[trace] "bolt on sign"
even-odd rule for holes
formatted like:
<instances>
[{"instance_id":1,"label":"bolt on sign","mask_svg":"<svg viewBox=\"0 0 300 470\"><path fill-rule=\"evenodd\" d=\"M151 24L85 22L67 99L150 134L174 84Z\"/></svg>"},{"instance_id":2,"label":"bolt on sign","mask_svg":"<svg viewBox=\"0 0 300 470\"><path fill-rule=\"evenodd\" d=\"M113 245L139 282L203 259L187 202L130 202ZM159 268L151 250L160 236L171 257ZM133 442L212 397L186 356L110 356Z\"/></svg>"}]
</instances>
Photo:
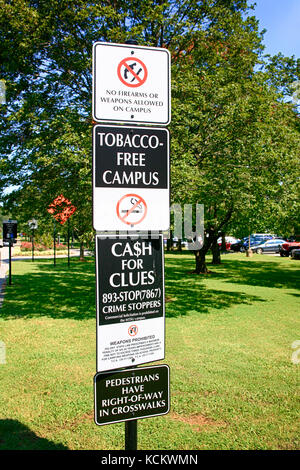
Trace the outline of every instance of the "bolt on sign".
<instances>
[{"instance_id":1,"label":"bolt on sign","mask_svg":"<svg viewBox=\"0 0 300 470\"><path fill-rule=\"evenodd\" d=\"M165 129L141 127L116 127L101 125L95 125L93 131L93 221L94 229L100 231L108 230L113 231L145 231L150 230L157 231L169 230L169 209L170 203L169 180L169 131Z\"/></svg>"},{"instance_id":2,"label":"bolt on sign","mask_svg":"<svg viewBox=\"0 0 300 470\"><path fill-rule=\"evenodd\" d=\"M163 359L165 352L165 340L164 336L165 314L163 264L163 240L162 235L158 235L156 239L151 239L134 235L129 238L121 237L107 237L100 235L96 235L96 293L97 315L97 371L100 372L142 364Z\"/></svg>"},{"instance_id":3,"label":"bolt on sign","mask_svg":"<svg viewBox=\"0 0 300 470\"><path fill-rule=\"evenodd\" d=\"M49 206L47 210L50 214L52 214L56 221L63 225L68 219L76 210L76 207L66 198L61 194L56 198L53 201Z\"/></svg>"},{"instance_id":4,"label":"bolt on sign","mask_svg":"<svg viewBox=\"0 0 300 470\"><path fill-rule=\"evenodd\" d=\"M93 119L98 122L112 122L166 125L170 123L170 54L167 49L123 44L117 44L101 42L96 42L93 47Z\"/></svg>"},{"instance_id":5,"label":"bolt on sign","mask_svg":"<svg viewBox=\"0 0 300 470\"><path fill-rule=\"evenodd\" d=\"M152 417L167 414L170 408L169 389L169 367L165 365L154 366L101 373L97 373L94 378L95 416L95 423L98 425L108 424L142 418Z\"/></svg>"}]
</instances>

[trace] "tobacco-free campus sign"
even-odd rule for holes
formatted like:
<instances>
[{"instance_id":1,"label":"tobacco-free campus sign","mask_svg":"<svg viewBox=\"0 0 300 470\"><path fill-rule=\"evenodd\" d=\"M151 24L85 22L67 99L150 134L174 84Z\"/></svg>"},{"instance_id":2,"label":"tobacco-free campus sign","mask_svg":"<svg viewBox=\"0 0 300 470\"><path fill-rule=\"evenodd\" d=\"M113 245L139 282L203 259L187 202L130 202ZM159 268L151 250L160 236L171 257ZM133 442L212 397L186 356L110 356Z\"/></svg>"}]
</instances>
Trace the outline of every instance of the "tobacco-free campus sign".
<instances>
[{"instance_id":1,"label":"tobacco-free campus sign","mask_svg":"<svg viewBox=\"0 0 300 470\"><path fill-rule=\"evenodd\" d=\"M95 406L95 423L100 425L123 421L156 416L165 414L169 412L169 367L166 365L130 369L106 373L97 373L94 378Z\"/></svg>"},{"instance_id":2,"label":"tobacco-free campus sign","mask_svg":"<svg viewBox=\"0 0 300 470\"><path fill-rule=\"evenodd\" d=\"M114 237L108 237L96 235L96 275L97 297L97 371L104 371L126 367L164 359L164 338L165 318L164 295L163 246L162 234L156 239L143 238L133 234L130 238Z\"/></svg>"},{"instance_id":3,"label":"tobacco-free campus sign","mask_svg":"<svg viewBox=\"0 0 300 470\"><path fill-rule=\"evenodd\" d=\"M93 219L94 229L100 231L108 230L113 231L145 231L149 230L158 231L169 230L169 132L165 129L138 127L119 127L96 125L93 130Z\"/></svg>"},{"instance_id":4,"label":"tobacco-free campus sign","mask_svg":"<svg viewBox=\"0 0 300 470\"><path fill-rule=\"evenodd\" d=\"M93 120L100 122L117 122L166 125L170 122L170 55L168 49L132 45L98 42L93 45Z\"/></svg>"}]
</instances>

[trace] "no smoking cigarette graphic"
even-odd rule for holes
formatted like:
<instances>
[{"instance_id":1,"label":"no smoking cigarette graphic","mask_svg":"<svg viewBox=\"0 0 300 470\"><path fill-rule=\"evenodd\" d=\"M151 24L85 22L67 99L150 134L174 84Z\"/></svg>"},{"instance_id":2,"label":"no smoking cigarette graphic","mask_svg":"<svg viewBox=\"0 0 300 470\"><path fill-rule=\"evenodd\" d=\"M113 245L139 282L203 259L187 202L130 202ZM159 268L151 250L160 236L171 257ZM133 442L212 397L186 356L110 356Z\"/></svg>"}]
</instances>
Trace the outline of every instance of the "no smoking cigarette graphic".
<instances>
[{"instance_id":1,"label":"no smoking cigarette graphic","mask_svg":"<svg viewBox=\"0 0 300 470\"><path fill-rule=\"evenodd\" d=\"M118 201L116 209L118 218L123 222L128 225L134 226L142 222L146 216L147 212L147 205L144 199L140 196L136 194L127 194Z\"/></svg>"}]
</instances>

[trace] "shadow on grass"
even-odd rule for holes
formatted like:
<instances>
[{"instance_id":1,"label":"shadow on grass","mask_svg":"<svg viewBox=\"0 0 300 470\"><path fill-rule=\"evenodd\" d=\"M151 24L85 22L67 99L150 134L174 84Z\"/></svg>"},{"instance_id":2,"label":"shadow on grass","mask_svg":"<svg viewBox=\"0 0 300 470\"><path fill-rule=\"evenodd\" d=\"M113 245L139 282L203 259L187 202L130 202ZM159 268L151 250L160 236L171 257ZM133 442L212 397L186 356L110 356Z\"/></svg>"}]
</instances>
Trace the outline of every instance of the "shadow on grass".
<instances>
[{"instance_id":1,"label":"shadow on grass","mask_svg":"<svg viewBox=\"0 0 300 470\"><path fill-rule=\"evenodd\" d=\"M207 314L213 309L226 309L233 305L242 304L251 304L254 302L264 302L265 300L258 296L240 292L215 289L210 289L204 284L204 280L211 278L212 279L222 280L223 274L218 271L219 265L212 274L207 276L192 274L190 269L193 269L192 259L179 259L169 259L165 268L166 302L166 317L172 317L181 316L196 312L199 314Z\"/></svg>"},{"instance_id":2,"label":"shadow on grass","mask_svg":"<svg viewBox=\"0 0 300 470\"><path fill-rule=\"evenodd\" d=\"M227 259L222 265L224 268L224 277L226 277L226 281L232 283L243 284L273 288L300 289L300 270L294 269L295 265L289 264L286 258L284 264L280 259L278 260L267 261L255 260L249 262L241 260L232 260Z\"/></svg>"},{"instance_id":3,"label":"shadow on grass","mask_svg":"<svg viewBox=\"0 0 300 470\"><path fill-rule=\"evenodd\" d=\"M12 286L6 285L5 301L0 311L0 318L32 318L42 316L46 316L58 319L68 318L79 320L84 320L90 318L95 318L95 277L94 260L90 260L83 262L73 261L69 269L65 259L59 259L55 267L49 260L41 260L33 262L30 260L25 260L21 262L31 264L32 271L19 274L15 274L13 268L12 282Z\"/></svg>"},{"instance_id":4,"label":"shadow on grass","mask_svg":"<svg viewBox=\"0 0 300 470\"><path fill-rule=\"evenodd\" d=\"M256 295L251 295L246 292L222 290L222 283L238 284L248 286L279 287L294 289L299 289L299 274L292 264L285 263L280 259L265 261L258 258L244 259L224 259L221 265L211 267L213 274L206 276L190 274L194 267L194 256L180 253L173 256L167 257L165 268L166 302L166 317L173 317L185 315L194 312L201 314L207 314L213 309L228 309L231 305L242 304L249 304L266 301L261 297ZM13 274L13 285L6 288L5 301L0 312L1 318L31 318L43 316L59 319L66 318L80 320L95 318L95 278L94 259L90 258L84 262L72 261L69 269L66 259L58 259L55 267L50 260L39 260L35 262L32 270L23 274ZM214 282L213 288L209 288L210 281L203 282L210 279ZM32 264L31 259L22 262ZM219 280L220 284L215 286Z\"/></svg>"},{"instance_id":5,"label":"shadow on grass","mask_svg":"<svg viewBox=\"0 0 300 470\"><path fill-rule=\"evenodd\" d=\"M251 286L258 286L274 288L300 289L300 262L298 266L288 258L275 257L269 258L268 255L256 255L252 258L238 259L233 259L232 254L230 258L222 256L222 263L219 265L213 265L208 262L209 270L213 271L213 277L217 276L224 281L231 283L243 284ZM186 269L194 270L195 264L195 260L192 254L188 259L186 256L185 265ZM173 258L171 262L175 269L177 264Z\"/></svg>"},{"instance_id":6,"label":"shadow on grass","mask_svg":"<svg viewBox=\"0 0 300 470\"><path fill-rule=\"evenodd\" d=\"M67 450L69 449L62 444L57 444L44 438L39 437L32 431L28 427L16 420L8 419L0 420L0 450Z\"/></svg>"}]
</instances>

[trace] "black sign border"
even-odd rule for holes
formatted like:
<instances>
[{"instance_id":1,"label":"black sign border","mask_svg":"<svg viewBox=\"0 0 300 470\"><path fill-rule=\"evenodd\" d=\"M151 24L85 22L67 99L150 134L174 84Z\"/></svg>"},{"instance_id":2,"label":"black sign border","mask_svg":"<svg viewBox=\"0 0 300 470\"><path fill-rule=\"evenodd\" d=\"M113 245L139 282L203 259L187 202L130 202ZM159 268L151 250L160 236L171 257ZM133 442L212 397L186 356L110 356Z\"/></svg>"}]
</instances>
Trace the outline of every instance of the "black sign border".
<instances>
[{"instance_id":1,"label":"black sign border","mask_svg":"<svg viewBox=\"0 0 300 470\"><path fill-rule=\"evenodd\" d=\"M120 369L115 370L115 373L130 372L134 372L134 370L148 370L160 368L166 368L168 376L168 408L166 412L160 413L143 416L128 418L127 419L115 420L109 422L101 423L97 423L97 411L96 388L96 380L99 375L105 375L111 371L97 372L94 377L94 421L96 425L101 426L106 425L135 420L147 418L151 418L168 414L170 411L170 367L166 364L159 364L157 365L150 366L144 367L135 367Z\"/></svg>"}]
</instances>

